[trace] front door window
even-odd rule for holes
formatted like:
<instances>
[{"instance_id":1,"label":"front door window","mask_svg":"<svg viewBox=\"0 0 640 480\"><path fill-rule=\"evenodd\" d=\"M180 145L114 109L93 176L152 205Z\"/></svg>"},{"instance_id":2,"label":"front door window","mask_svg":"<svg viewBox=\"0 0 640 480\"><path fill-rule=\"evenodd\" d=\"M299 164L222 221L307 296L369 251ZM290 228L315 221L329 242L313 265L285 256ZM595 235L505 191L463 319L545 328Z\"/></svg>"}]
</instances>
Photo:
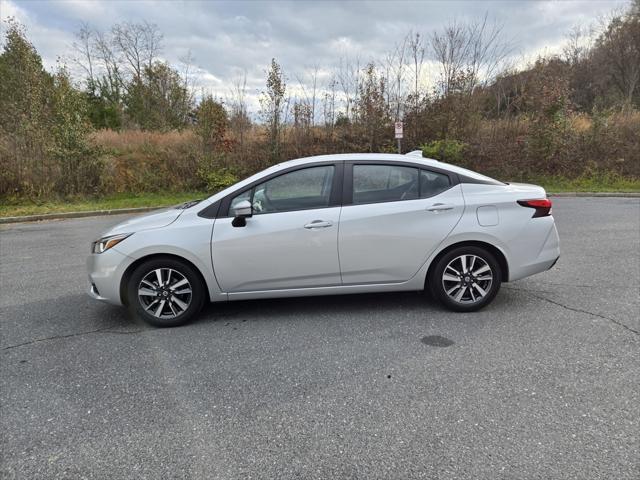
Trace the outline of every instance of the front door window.
<instances>
[{"instance_id":1,"label":"front door window","mask_svg":"<svg viewBox=\"0 0 640 480\"><path fill-rule=\"evenodd\" d=\"M243 192L232 199L230 206L230 214L236 204L247 199L252 203L254 215L310 209L324 208L329 206L334 172L334 165L305 168L281 175L256 186L252 189Z\"/></svg>"}]
</instances>

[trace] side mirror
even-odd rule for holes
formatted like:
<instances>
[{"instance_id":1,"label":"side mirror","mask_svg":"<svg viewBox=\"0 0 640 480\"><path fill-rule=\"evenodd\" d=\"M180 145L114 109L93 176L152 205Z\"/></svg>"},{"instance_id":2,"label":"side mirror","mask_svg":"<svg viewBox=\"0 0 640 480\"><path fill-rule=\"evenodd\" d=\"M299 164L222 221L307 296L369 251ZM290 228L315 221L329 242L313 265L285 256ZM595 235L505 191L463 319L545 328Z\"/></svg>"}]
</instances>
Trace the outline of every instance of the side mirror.
<instances>
[{"instance_id":1,"label":"side mirror","mask_svg":"<svg viewBox=\"0 0 640 480\"><path fill-rule=\"evenodd\" d=\"M231 224L235 227L242 227L246 226L246 218L250 218L252 215L252 206L250 202L246 200L240 202L235 206L233 210L234 218Z\"/></svg>"}]
</instances>

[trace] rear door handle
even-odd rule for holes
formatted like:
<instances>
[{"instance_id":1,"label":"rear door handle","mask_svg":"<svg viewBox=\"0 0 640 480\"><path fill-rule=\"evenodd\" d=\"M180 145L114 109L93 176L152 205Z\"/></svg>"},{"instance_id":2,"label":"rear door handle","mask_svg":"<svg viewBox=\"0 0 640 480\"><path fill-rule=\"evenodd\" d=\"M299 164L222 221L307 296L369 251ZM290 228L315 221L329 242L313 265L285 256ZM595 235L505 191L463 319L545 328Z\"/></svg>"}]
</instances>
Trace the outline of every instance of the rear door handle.
<instances>
[{"instance_id":1,"label":"rear door handle","mask_svg":"<svg viewBox=\"0 0 640 480\"><path fill-rule=\"evenodd\" d=\"M319 220L315 220L305 225L304 226L305 229L314 229L331 227L333 225L332 222L328 221Z\"/></svg>"},{"instance_id":2,"label":"rear door handle","mask_svg":"<svg viewBox=\"0 0 640 480\"><path fill-rule=\"evenodd\" d=\"M434 212L444 211L448 210L452 210L454 207L454 205L438 203L437 203L427 208L427 211Z\"/></svg>"}]
</instances>

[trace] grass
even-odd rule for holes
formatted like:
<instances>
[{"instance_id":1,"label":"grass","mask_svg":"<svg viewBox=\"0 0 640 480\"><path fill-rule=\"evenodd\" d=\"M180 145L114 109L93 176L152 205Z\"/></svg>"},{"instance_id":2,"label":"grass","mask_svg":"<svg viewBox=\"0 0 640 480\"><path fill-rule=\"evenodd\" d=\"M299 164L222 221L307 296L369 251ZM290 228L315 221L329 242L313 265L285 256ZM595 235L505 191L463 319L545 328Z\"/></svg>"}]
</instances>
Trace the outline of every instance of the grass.
<instances>
[{"instance_id":1,"label":"grass","mask_svg":"<svg viewBox=\"0 0 640 480\"><path fill-rule=\"evenodd\" d=\"M0 199L0 217L21 216L54 213L144 207L156 207L168 206L194 199L203 198L210 195L202 192L186 192L163 194L155 193L133 194L119 194L96 198L42 201L14 200ZM519 181L541 185L550 193L565 192L615 192L626 193L631 192L640 193L640 178L629 178L611 174L591 174L571 179L558 176L552 176L530 177Z\"/></svg>"},{"instance_id":2,"label":"grass","mask_svg":"<svg viewBox=\"0 0 640 480\"><path fill-rule=\"evenodd\" d=\"M164 194L155 193L133 194L118 194L97 198L42 201L8 200L0 200L0 217L21 216L54 213L101 210L142 207L158 207L174 205L190 200L206 197L210 194L199 192L185 192Z\"/></svg>"},{"instance_id":3,"label":"grass","mask_svg":"<svg viewBox=\"0 0 640 480\"><path fill-rule=\"evenodd\" d=\"M571 179L559 176L552 176L530 177L523 181L539 185L544 187L547 192L555 193L564 192L593 192L640 193L640 178L629 178L614 174L590 174Z\"/></svg>"}]
</instances>

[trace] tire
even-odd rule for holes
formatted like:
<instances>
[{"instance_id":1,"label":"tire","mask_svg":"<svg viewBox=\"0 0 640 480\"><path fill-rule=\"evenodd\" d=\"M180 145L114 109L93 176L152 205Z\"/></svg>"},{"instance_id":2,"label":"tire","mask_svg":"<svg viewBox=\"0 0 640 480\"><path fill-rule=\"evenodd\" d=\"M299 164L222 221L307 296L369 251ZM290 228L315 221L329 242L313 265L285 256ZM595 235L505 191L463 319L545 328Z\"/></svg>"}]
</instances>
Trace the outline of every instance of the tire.
<instances>
[{"instance_id":1,"label":"tire","mask_svg":"<svg viewBox=\"0 0 640 480\"><path fill-rule=\"evenodd\" d=\"M459 312L470 312L479 310L489 304L496 296L501 286L502 272L500 265L493 254L481 247L469 246L462 246L452 250L438 259L428 278L428 285L431 295L446 307L451 310ZM467 271L462 271L465 266Z\"/></svg>"},{"instance_id":2,"label":"tire","mask_svg":"<svg viewBox=\"0 0 640 480\"><path fill-rule=\"evenodd\" d=\"M131 314L149 324L158 327L173 327L183 325L192 320L200 311L206 298L205 285L196 269L185 262L172 258L160 258L152 259L141 264L134 270L127 283L128 306ZM160 271L160 279L157 277Z\"/></svg>"}]
</instances>

